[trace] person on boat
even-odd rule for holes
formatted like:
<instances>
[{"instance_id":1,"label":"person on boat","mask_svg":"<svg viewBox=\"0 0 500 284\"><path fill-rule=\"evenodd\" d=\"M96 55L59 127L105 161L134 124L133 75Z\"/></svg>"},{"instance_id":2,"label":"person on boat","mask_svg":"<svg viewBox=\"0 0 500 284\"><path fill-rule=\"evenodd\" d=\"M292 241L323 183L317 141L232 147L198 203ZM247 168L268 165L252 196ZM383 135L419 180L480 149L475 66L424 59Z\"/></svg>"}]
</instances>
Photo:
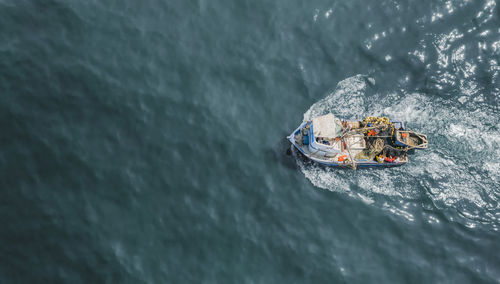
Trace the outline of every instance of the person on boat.
<instances>
[{"instance_id":1,"label":"person on boat","mask_svg":"<svg viewBox=\"0 0 500 284\"><path fill-rule=\"evenodd\" d=\"M376 155L376 159L378 163L383 163L385 158L386 157L382 154L377 156Z\"/></svg>"},{"instance_id":2,"label":"person on boat","mask_svg":"<svg viewBox=\"0 0 500 284\"><path fill-rule=\"evenodd\" d=\"M397 156L388 156L390 157L385 157L384 160L386 162L392 163L393 162L397 159Z\"/></svg>"}]
</instances>

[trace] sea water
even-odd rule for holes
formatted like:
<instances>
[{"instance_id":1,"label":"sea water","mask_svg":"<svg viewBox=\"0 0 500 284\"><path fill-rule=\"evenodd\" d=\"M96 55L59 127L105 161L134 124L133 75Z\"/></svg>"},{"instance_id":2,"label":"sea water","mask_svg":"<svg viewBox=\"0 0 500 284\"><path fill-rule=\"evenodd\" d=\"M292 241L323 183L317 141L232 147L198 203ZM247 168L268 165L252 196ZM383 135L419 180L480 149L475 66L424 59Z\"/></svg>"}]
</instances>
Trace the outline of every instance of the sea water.
<instances>
[{"instance_id":1,"label":"sea water","mask_svg":"<svg viewBox=\"0 0 500 284\"><path fill-rule=\"evenodd\" d=\"M0 146L0 283L499 283L500 275L499 145L500 101L500 2L491 0L403 1L324 1L261 1L193 1L1 0L0 5ZM303 120L329 112L346 119L382 115L405 121L407 127L428 135L429 147L410 156L409 163L399 168L354 170L323 168L299 158L285 139Z\"/></svg>"}]
</instances>

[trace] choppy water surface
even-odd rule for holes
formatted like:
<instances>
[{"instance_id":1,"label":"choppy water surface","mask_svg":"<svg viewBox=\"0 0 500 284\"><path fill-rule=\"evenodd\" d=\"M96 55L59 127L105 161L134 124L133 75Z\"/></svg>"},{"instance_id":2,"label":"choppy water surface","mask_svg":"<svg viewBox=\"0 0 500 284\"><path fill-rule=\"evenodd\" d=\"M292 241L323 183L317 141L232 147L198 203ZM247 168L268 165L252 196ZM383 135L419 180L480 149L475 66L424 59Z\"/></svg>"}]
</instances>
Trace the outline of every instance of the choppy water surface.
<instances>
[{"instance_id":1,"label":"choppy water surface","mask_svg":"<svg viewBox=\"0 0 500 284\"><path fill-rule=\"evenodd\" d=\"M381 205L409 220L415 220L413 214L406 207L400 208L400 200L419 200L424 208L434 208L451 214L447 218L461 222L472 229L478 225L490 225L492 230L498 231L499 206L498 201L498 182L500 174L500 166L489 157L500 157L498 145L500 139L496 127L499 121L494 108L486 113L478 103L471 103L465 108L450 105L441 98L433 98L424 94L399 92L381 95L373 94L367 97L367 85L376 84L373 78L358 75L340 82L335 92L314 104L304 115L304 120L309 120L316 116L332 112L341 117L352 119L362 118L353 114L365 113L407 121L407 127L429 134L431 145L430 149L410 156L411 162L406 166L388 170L362 170L357 172L326 168L306 162L301 156L297 158L300 168L311 182L318 187L359 196L363 200L372 203L380 195L397 196L395 205L386 198L381 198ZM434 216L428 216L428 222L435 222Z\"/></svg>"},{"instance_id":2,"label":"choppy water surface","mask_svg":"<svg viewBox=\"0 0 500 284\"><path fill-rule=\"evenodd\" d=\"M62 0L34 1L0 0L0 111L2 127L0 138L0 283L436 283L500 283L500 161L500 3L496 1L322 1L123 1L119 2ZM408 127L429 135L429 149L413 154L406 166L391 169L339 170L320 167L298 158L284 139L302 120L328 112L344 118L384 115L407 122Z\"/></svg>"}]
</instances>

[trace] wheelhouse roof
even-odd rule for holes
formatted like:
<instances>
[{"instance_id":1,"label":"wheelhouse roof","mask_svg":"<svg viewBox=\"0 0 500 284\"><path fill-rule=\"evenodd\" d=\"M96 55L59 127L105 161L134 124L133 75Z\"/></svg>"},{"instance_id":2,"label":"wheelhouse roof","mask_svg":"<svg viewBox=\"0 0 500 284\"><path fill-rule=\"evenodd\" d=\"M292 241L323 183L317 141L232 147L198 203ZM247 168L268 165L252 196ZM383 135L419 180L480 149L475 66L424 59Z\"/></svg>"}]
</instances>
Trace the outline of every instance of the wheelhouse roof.
<instances>
[{"instance_id":1,"label":"wheelhouse roof","mask_svg":"<svg viewBox=\"0 0 500 284\"><path fill-rule=\"evenodd\" d=\"M337 118L331 113L325 115L313 118L313 133L315 137L332 138L341 136L342 127L340 119Z\"/></svg>"}]
</instances>

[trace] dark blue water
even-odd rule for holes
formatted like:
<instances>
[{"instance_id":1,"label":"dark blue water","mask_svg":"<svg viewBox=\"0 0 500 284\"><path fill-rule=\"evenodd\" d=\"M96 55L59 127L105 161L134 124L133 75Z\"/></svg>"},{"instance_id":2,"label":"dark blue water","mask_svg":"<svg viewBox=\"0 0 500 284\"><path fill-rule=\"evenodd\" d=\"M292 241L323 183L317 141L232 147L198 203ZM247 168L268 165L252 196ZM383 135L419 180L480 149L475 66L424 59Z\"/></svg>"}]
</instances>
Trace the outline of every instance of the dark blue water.
<instances>
[{"instance_id":1,"label":"dark blue water","mask_svg":"<svg viewBox=\"0 0 500 284\"><path fill-rule=\"evenodd\" d=\"M2 0L0 8L0 283L500 283L500 134L500 1L437 1L259 1L148 1ZM428 134L430 147L411 156L408 165L394 169L334 170L307 163L295 154L283 138L304 120L329 111L345 119L379 114L406 121L409 128Z\"/></svg>"}]
</instances>

